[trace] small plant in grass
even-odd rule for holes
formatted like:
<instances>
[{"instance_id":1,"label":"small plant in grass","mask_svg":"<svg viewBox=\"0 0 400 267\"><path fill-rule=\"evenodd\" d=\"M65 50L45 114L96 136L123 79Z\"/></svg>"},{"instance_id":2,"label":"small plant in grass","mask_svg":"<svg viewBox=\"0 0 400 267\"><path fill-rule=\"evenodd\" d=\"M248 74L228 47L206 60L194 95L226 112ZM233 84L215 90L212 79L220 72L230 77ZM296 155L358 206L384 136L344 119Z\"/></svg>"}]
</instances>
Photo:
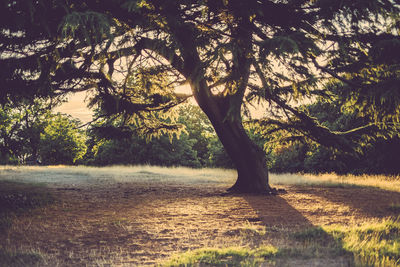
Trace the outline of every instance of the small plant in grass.
<instances>
[{"instance_id":1,"label":"small plant in grass","mask_svg":"<svg viewBox=\"0 0 400 267\"><path fill-rule=\"evenodd\" d=\"M278 249L272 246L266 246L253 250L239 247L223 248L207 248L190 251L173 256L168 262L161 266L197 266L202 264L214 266L259 266L259 264L269 259L272 259L278 253Z\"/></svg>"},{"instance_id":2,"label":"small plant in grass","mask_svg":"<svg viewBox=\"0 0 400 267\"><path fill-rule=\"evenodd\" d=\"M390 207L389 205L389 210L396 213L400 213L400 203L391 203Z\"/></svg>"},{"instance_id":3,"label":"small plant in grass","mask_svg":"<svg viewBox=\"0 0 400 267\"><path fill-rule=\"evenodd\" d=\"M333 256L331 257L340 256L345 256L349 253L342 248L340 243L331 236L324 228L320 227L312 227L304 230L292 233L290 236L297 241L301 242L305 246L301 248L284 248L280 250L280 256L298 257L307 258L320 257Z\"/></svg>"},{"instance_id":4,"label":"small plant in grass","mask_svg":"<svg viewBox=\"0 0 400 267\"><path fill-rule=\"evenodd\" d=\"M17 267L22 266L20 267L27 266L40 266L43 261L43 258L39 253L35 252L20 252L5 250L0 248L0 265L1 267L12 266Z\"/></svg>"}]
</instances>

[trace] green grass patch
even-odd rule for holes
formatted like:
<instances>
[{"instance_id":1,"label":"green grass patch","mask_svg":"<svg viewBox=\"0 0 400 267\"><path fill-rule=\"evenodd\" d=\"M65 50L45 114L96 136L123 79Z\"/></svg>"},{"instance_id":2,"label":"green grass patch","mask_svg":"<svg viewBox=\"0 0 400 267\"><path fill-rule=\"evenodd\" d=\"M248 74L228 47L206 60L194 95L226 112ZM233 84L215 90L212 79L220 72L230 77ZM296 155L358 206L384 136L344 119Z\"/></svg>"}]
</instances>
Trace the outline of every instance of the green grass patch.
<instances>
[{"instance_id":1,"label":"green grass patch","mask_svg":"<svg viewBox=\"0 0 400 267\"><path fill-rule=\"evenodd\" d=\"M43 257L38 253L34 252L14 252L2 249L0 249L0 265L1 267L12 266L16 267L21 266L40 266L43 261Z\"/></svg>"},{"instance_id":2,"label":"green grass patch","mask_svg":"<svg viewBox=\"0 0 400 267\"><path fill-rule=\"evenodd\" d=\"M323 228L318 226L309 228L290 234L291 238L301 243L301 247L297 247L285 248L280 249L280 254L282 257L303 258L317 258L326 257L349 256L349 253L343 248L341 243L338 240L334 239L332 235Z\"/></svg>"},{"instance_id":3,"label":"green grass patch","mask_svg":"<svg viewBox=\"0 0 400 267\"><path fill-rule=\"evenodd\" d=\"M220 248L207 248L190 251L173 256L168 262L161 266L208 266L256 266L268 259L273 259L278 252L278 249L272 246L264 246L254 250L240 247Z\"/></svg>"},{"instance_id":4,"label":"green grass patch","mask_svg":"<svg viewBox=\"0 0 400 267\"><path fill-rule=\"evenodd\" d=\"M400 265L400 216L398 219L386 220L381 223L369 224L358 227L343 227L339 226L319 227L314 227L298 232L293 233L291 237L297 241L301 242L304 246L301 250L297 250L297 255L308 255L316 257L320 254L328 253L332 256L345 256L351 253L355 265L368 266L396 266ZM290 256L296 256L293 251L285 253Z\"/></svg>"},{"instance_id":5,"label":"green grass patch","mask_svg":"<svg viewBox=\"0 0 400 267\"><path fill-rule=\"evenodd\" d=\"M326 227L313 227L292 233L288 236L294 241L290 246L279 248L268 246L252 249L240 247L220 248L206 248L190 251L180 254L174 256L162 266L258 266L265 261L276 262L284 262L289 259L303 258L301 259L326 258L345 258L351 266L400 266L400 217L397 219L386 220L379 223L365 225L358 227L328 226Z\"/></svg>"},{"instance_id":6,"label":"green grass patch","mask_svg":"<svg viewBox=\"0 0 400 267\"><path fill-rule=\"evenodd\" d=\"M355 257L356 262L358 262L362 265L383 266L396 266L400 265L400 217L395 220L386 220L380 223L374 224L370 224L355 228L347 229L335 229L331 231L333 237L341 241L344 249L353 253Z\"/></svg>"},{"instance_id":7,"label":"green grass patch","mask_svg":"<svg viewBox=\"0 0 400 267\"><path fill-rule=\"evenodd\" d=\"M329 239L329 234L321 227L310 227L312 228L308 228L302 231L296 232L291 235L292 237L293 238L299 241L306 242L315 242L323 240Z\"/></svg>"}]
</instances>

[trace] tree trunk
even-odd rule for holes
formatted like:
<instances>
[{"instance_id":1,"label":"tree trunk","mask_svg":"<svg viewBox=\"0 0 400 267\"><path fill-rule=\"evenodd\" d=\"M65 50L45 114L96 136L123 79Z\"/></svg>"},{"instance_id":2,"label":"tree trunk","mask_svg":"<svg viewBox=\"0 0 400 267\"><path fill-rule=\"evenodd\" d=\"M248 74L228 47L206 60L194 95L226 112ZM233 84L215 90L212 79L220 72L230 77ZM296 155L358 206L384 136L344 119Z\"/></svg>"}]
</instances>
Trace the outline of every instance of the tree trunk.
<instances>
[{"instance_id":1,"label":"tree trunk","mask_svg":"<svg viewBox=\"0 0 400 267\"><path fill-rule=\"evenodd\" d=\"M223 146L235 165L238 173L237 182L228 190L233 192L248 193L270 193L272 190L268 183L268 171L266 163L265 153L249 138L240 121L227 122L219 121L211 121Z\"/></svg>"},{"instance_id":2,"label":"tree trunk","mask_svg":"<svg viewBox=\"0 0 400 267\"><path fill-rule=\"evenodd\" d=\"M227 153L234 163L238 173L237 182L227 191L242 193L260 193L264 194L273 193L274 190L268 185L268 169L266 163L266 159L264 151L253 142L247 134L242 124L240 109L240 105L235 105L230 101L234 98L227 97L209 96L205 97L198 94L195 96L197 101L210 120L217 134ZM197 92L205 92L199 89Z\"/></svg>"}]
</instances>

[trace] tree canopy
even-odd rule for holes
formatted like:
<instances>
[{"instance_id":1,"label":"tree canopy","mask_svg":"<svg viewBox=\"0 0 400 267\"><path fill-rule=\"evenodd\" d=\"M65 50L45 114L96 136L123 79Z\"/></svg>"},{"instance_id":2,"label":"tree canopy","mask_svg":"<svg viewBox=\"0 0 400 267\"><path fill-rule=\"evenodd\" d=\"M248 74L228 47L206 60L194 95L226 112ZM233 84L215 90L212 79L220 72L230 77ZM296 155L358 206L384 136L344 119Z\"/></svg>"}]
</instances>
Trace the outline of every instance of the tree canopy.
<instances>
[{"instance_id":1,"label":"tree canopy","mask_svg":"<svg viewBox=\"0 0 400 267\"><path fill-rule=\"evenodd\" d=\"M238 179L232 189L241 192L273 192L268 183L268 174L263 151L249 139L242 125L242 114L248 110L246 105L264 102L269 117L254 122L265 135L281 131L283 140L310 140L354 154L354 146L364 134L393 133L398 128L400 107L399 71L400 55L393 52L400 49L400 7L394 0L346 0L338 1L316 0L225 0L217 1L168 0L67 0L1 0L0 63L5 70L0 74L1 86L0 103L18 101L22 98L49 97L55 98L69 92L92 90L92 104L101 107L100 117L120 119L122 125L133 125L137 133L155 135L163 131L180 131L172 113L167 113L189 96L175 93L174 86L188 84L197 103L210 120L219 138L238 171ZM351 109L373 120L355 129L341 129L340 133L321 124L302 103L314 101L318 98L333 99L341 96L343 109Z\"/></svg>"}]
</instances>

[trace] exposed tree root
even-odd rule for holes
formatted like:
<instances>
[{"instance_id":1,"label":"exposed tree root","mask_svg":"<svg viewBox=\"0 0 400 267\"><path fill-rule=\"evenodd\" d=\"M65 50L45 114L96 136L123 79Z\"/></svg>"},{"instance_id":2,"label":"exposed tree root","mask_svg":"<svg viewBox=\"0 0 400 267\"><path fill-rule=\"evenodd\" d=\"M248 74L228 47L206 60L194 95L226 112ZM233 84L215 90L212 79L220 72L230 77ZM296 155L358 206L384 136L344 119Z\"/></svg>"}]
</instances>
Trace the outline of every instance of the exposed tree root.
<instances>
[{"instance_id":1,"label":"exposed tree root","mask_svg":"<svg viewBox=\"0 0 400 267\"><path fill-rule=\"evenodd\" d=\"M266 188L261 188L241 187L236 184L226 190L228 191L220 195L223 195L221 196L230 195L248 194L255 195L269 195L267 196L275 195L284 194L288 192L284 189L281 189L273 188L267 185Z\"/></svg>"}]
</instances>

